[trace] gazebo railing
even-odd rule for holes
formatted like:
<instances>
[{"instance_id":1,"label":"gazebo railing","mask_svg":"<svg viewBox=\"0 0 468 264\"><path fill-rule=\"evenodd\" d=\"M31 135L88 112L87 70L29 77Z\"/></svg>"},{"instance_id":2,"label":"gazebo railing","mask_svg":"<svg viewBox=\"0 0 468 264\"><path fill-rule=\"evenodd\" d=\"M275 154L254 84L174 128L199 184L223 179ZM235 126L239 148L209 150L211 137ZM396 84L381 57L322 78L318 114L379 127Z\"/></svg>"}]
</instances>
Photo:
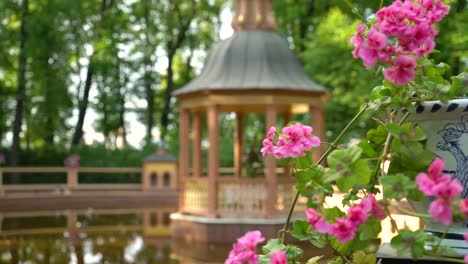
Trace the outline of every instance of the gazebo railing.
<instances>
[{"instance_id":1,"label":"gazebo railing","mask_svg":"<svg viewBox=\"0 0 468 264\"><path fill-rule=\"evenodd\" d=\"M264 178L246 178L224 177L217 178L217 216L227 218L245 218L266 217L267 186ZM199 178L185 178L184 185L183 191L184 195L182 212L205 216L208 212L208 179L204 177ZM290 178L278 177L276 211L278 217L286 216L287 213L296 193L294 180ZM301 198L295 210L299 212L304 212L306 201Z\"/></svg>"}]
</instances>

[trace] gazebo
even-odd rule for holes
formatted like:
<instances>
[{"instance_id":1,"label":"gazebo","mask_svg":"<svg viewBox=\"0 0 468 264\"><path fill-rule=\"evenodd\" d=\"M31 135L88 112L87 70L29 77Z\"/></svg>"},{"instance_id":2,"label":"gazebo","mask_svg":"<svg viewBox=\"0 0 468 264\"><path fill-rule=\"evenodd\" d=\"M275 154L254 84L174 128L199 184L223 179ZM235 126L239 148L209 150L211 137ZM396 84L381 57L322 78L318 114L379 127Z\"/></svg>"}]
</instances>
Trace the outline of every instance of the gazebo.
<instances>
[{"instance_id":1,"label":"gazebo","mask_svg":"<svg viewBox=\"0 0 468 264\"><path fill-rule=\"evenodd\" d=\"M275 158L266 157L264 177L254 178L242 178L244 119L245 114L264 114L267 131L272 126L276 126L279 118L285 123L289 122L293 113L310 113L310 121L314 128L314 133L323 139L324 133L324 114L323 105L329 96L325 89L307 77L300 62L291 49L287 41L276 32L276 25L272 13L272 0L235 0L235 16L232 24L235 32L231 37L216 44L208 55L202 71L196 78L174 93L180 102L179 115L179 157L180 201L179 214L172 217L174 236L182 236L182 226L188 227L187 221L213 223L217 220L229 219L230 223L247 223L249 219L262 219L269 223L285 217L290 204L295 194L293 180L288 169L281 171L277 169ZM220 133L219 118L221 113L235 113L234 169L225 171L219 166L220 148L219 139ZM202 161L202 142L208 142L207 162ZM217 240L207 235L195 235L197 240ZM202 137L203 119L207 122L207 138ZM205 178L203 163L207 163ZM225 240L226 236L220 235L220 240ZM320 150L315 153L320 156ZM219 176L226 173L231 175Z\"/></svg>"}]
</instances>

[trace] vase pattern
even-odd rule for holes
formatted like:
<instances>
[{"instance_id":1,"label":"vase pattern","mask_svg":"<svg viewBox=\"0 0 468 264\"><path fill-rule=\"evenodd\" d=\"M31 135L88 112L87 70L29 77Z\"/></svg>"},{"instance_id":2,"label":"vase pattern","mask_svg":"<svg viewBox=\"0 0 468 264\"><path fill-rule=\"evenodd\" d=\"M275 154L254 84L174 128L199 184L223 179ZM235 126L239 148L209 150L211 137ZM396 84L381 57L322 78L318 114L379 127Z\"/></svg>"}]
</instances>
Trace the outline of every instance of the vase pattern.
<instances>
[{"instance_id":1,"label":"vase pattern","mask_svg":"<svg viewBox=\"0 0 468 264\"><path fill-rule=\"evenodd\" d=\"M449 173L454 177L460 181L464 188L462 195L464 199L468 197L468 99L462 99L452 100L445 104L438 101L429 101L417 106L415 113L410 114L408 121L416 123L423 129L427 137L426 148L435 154L436 157L442 158L445 162L445 173ZM463 238L463 234L467 231L467 227L468 222L463 221L454 223L449 229L442 243L452 248L461 256L468 254L468 246ZM443 234L446 230L446 227L439 223L434 222L430 220L425 220L425 231L437 235ZM429 205L432 200L429 198L419 202L411 202L411 203L416 212L427 213Z\"/></svg>"},{"instance_id":2,"label":"vase pattern","mask_svg":"<svg viewBox=\"0 0 468 264\"><path fill-rule=\"evenodd\" d=\"M452 155L456 162L456 167L454 171L444 171L447 173L451 173L464 186L464 190L462 194L463 199L468 197L468 157L466 151L466 146L464 149L461 140L463 136L468 135L468 114L466 114L461 116L459 123L449 123L444 126L438 133L442 139L436 144L436 148L439 150L448 152Z\"/></svg>"}]
</instances>

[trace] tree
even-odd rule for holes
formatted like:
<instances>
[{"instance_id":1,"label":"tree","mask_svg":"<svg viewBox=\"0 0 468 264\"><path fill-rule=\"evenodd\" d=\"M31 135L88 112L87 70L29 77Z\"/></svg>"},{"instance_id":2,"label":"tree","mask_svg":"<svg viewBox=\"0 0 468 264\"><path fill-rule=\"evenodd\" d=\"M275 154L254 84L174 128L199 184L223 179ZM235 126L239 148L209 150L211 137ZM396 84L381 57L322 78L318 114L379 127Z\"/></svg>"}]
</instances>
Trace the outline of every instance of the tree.
<instances>
[{"instance_id":1,"label":"tree","mask_svg":"<svg viewBox=\"0 0 468 264\"><path fill-rule=\"evenodd\" d=\"M95 71L94 66L93 58L96 52L96 47L93 47L93 51L89 59L84 89L83 94L79 103L79 110L78 119L76 124L75 129L71 143L72 146L75 146L79 144L82 138L83 134L83 127L87 109L89 101L89 95L91 88L93 76ZM98 23L95 28L95 37L96 41L100 40L102 36L101 32L106 16L106 11L113 5L113 0L101 0L100 15L100 19Z\"/></svg>"},{"instance_id":2,"label":"tree","mask_svg":"<svg viewBox=\"0 0 468 264\"><path fill-rule=\"evenodd\" d=\"M28 0L23 0L22 4L21 13L21 21L19 43L18 70L18 86L16 96L16 102L15 117L13 131L13 140L11 150L11 165L14 166L18 165L19 161L20 139L20 134L22 125L23 113L23 108L26 86L26 49L25 49L27 38L27 33L26 26L29 9L29 4ZM17 182L17 179L14 179L13 182Z\"/></svg>"}]
</instances>

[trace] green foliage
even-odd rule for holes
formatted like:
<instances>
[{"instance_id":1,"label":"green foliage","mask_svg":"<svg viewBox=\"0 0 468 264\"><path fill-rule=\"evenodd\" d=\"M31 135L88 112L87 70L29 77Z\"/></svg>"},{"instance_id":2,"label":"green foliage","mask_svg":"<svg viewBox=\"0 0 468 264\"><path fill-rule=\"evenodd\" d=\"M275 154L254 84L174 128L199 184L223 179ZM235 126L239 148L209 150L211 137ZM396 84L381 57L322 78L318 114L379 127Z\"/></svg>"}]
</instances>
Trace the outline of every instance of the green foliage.
<instances>
[{"instance_id":1,"label":"green foliage","mask_svg":"<svg viewBox=\"0 0 468 264\"><path fill-rule=\"evenodd\" d=\"M299 263L300 259L301 259L303 254L303 250L298 247L294 245L285 245L281 243L280 243L279 239L270 239L265 246L262 247L263 253L265 254L259 255L259 263L262 264L268 264L270 263L270 259L271 253L273 253L281 250L285 251L288 260L288 264L294 264Z\"/></svg>"},{"instance_id":2,"label":"green foliage","mask_svg":"<svg viewBox=\"0 0 468 264\"><path fill-rule=\"evenodd\" d=\"M424 198L424 194L419 191L414 181L409 178L405 175L387 175L380 180L383 187L383 194L385 199L391 199L400 200L404 198L409 198L412 200L420 200Z\"/></svg>"},{"instance_id":3,"label":"green foliage","mask_svg":"<svg viewBox=\"0 0 468 264\"><path fill-rule=\"evenodd\" d=\"M345 192L357 185L364 185L370 182L371 170L369 169L367 160L361 159L362 150L359 146L354 146L344 150L335 150L328 156L327 160L330 167L330 170L325 173L325 182L335 181L340 191Z\"/></svg>"},{"instance_id":4,"label":"green foliage","mask_svg":"<svg viewBox=\"0 0 468 264\"><path fill-rule=\"evenodd\" d=\"M410 253L413 258L419 258L423 256L425 251L425 239L426 235L423 230L412 231L404 229L399 231L398 235L394 237L391 241L391 246L397 250L397 255L403 255L406 253Z\"/></svg>"}]
</instances>

